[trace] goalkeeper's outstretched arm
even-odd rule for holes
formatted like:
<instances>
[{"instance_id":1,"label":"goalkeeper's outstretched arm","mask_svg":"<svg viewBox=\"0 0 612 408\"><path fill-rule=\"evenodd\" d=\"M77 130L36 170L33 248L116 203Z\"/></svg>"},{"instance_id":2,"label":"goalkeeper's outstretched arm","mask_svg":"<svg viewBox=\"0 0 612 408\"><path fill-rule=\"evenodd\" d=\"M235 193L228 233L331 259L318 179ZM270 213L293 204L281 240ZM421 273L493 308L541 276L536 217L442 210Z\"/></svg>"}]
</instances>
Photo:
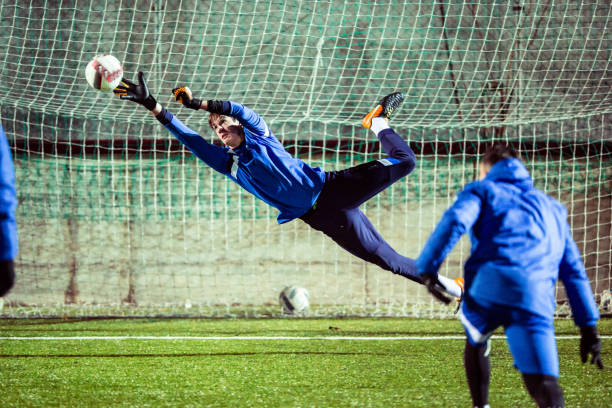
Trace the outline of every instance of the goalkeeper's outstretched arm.
<instances>
[{"instance_id":1,"label":"goalkeeper's outstretched arm","mask_svg":"<svg viewBox=\"0 0 612 408\"><path fill-rule=\"evenodd\" d=\"M199 158L212 168L221 173L226 175L229 171L231 158L225 149L207 142L199 134L183 124L180 120L166 110L155 99L151 94L146 83L143 72L138 72L138 84L124 78L119 86L112 91L122 100L128 100L142 105L151 112L152 115L182 143Z\"/></svg>"},{"instance_id":2,"label":"goalkeeper's outstretched arm","mask_svg":"<svg viewBox=\"0 0 612 408\"><path fill-rule=\"evenodd\" d=\"M173 89L173 96L176 101L182 103L185 107L196 110L203 109L209 112L232 117L239 121L239 123L255 135L264 137L269 136L270 132L267 125L260 115L255 112L251 109L239 103L228 101L211 100L205 101L194 97L190 89L184 85Z\"/></svg>"}]
</instances>

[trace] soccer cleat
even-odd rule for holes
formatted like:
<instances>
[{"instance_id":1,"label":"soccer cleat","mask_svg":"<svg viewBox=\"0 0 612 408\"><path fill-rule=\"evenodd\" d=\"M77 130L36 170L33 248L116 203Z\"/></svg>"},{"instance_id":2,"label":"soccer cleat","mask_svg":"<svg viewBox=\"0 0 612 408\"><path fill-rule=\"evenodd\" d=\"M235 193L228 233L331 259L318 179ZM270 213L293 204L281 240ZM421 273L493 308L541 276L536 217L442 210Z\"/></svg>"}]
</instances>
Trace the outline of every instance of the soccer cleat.
<instances>
[{"instance_id":1,"label":"soccer cleat","mask_svg":"<svg viewBox=\"0 0 612 408\"><path fill-rule=\"evenodd\" d=\"M465 282L463 277L458 277L454 279L454 281L461 289L461 297L455 298L455 299L457 303L457 307L455 311L455 315L458 312L461 306L461 303L463 299L464 293Z\"/></svg>"},{"instance_id":2,"label":"soccer cleat","mask_svg":"<svg viewBox=\"0 0 612 408\"><path fill-rule=\"evenodd\" d=\"M453 279L456 284L461 288L463 294L465 284L464 279L463 277L458 277L454 279Z\"/></svg>"},{"instance_id":3,"label":"soccer cleat","mask_svg":"<svg viewBox=\"0 0 612 408\"><path fill-rule=\"evenodd\" d=\"M394 111L400 106L404 99L403 93L399 92L395 92L384 97L377 106L366 115L362 120L362 126L367 129L371 129L372 119L375 117L381 117L387 120L389 120Z\"/></svg>"},{"instance_id":4,"label":"soccer cleat","mask_svg":"<svg viewBox=\"0 0 612 408\"><path fill-rule=\"evenodd\" d=\"M461 288L462 296L456 299L459 303L462 300L464 291L465 282L463 277L458 277L454 279L454 282Z\"/></svg>"}]
</instances>

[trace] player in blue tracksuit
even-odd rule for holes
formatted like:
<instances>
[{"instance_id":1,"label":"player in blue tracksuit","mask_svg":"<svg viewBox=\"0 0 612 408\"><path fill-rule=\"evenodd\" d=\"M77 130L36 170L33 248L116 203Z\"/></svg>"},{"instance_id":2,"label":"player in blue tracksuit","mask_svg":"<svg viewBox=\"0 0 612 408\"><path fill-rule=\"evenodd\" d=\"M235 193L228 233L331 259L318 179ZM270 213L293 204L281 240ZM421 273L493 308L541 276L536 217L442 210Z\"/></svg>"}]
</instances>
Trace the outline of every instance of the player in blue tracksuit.
<instances>
[{"instance_id":1,"label":"player in blue tracksuit","mask_svg":"<svg viewBox=\"0 0 612 408\"><path fill-rule=\"evenodd\" d=\"M15 213L17 204L14 167L7 139L5 135L1 123L0 125L0 296L4 296L12 287L15 281L14 260L18 252L17 225Z\"/></svg>"},{"instance_id":2,"label":"player in blue tracksuit","mask_svg":"<svg viewBox=\"0 0 612 408\"><path fill-rule=\"evenodd\" d=\"M603 367L600 355L601 344L596 329L599 316L583 263L567 222L567 212L564 206L534 187L528 172L511 147L497 143L489 149L481 161L480 180L468 184L459 194L455 202L444 214L416 261L417 267L426 280L434 280L441 263L463 234L468 232L472 243L471 254L464 267L465 291L460 315L467 337L464 357L467 375L474 406L479 407L488 406L489 364L487 347L490 334L500 326L504 327L508 344L516 366L522 374L528 391L541 408L563 406L563 393L557 382L559 371L553 324L555 304L555 283L559 277L565 287L576 325L580 327L582 333L580 348L583 363L591 353L591 362Z\"/></svg>"},{"instance_id":3,"label":"player in blue tracksuit","mask_svg":"<svg viewBox=\"0 0 612 408\"><path fill-rule=\"evenodd\" d=\"M199 158L215 170L223 174L260 199L279 210L278 222L283 223L299 218L315 229L323 232L349 252L384 269L421 283L413 259L402 256L389 246L358 207L372 197L412 171L416 161L415 155L405 141L388 126L387 120L404 99L400 92L389 95L367 115L362 124L376 133L389 157L340 171L325 172L319 168L312 168L302 161L291 156L283 147L260 116L244 105L230 101L203 101L192 97L190 89L184 87L173 90L174 97L186 107L210 111L209 124L225 145L218 146L208 143L196 132L184 125L181 121L155 101L147 88L142 72L138 72L138 84L125 80L113 92L121 98L142 104L178 139ZM461 288L452 280L441 276L441 289L454 296L461 296Z\"/></svg>"}]
</instances>

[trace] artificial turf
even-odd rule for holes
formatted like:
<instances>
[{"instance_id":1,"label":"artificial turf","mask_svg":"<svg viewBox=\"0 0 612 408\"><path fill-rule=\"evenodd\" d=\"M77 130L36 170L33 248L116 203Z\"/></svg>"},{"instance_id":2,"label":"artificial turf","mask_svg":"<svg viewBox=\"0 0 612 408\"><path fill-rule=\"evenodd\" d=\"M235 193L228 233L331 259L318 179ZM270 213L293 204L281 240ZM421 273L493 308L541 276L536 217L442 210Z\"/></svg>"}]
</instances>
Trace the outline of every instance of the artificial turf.
<instances>
[{"instance_id":1,"label":"artificial turf","mask_svg":"<svg viewBox=\"0 0 612 408\"><path fill-rule=\"evenodd\" d=\"M0 339L0 407L81 406L85 407L160 406L268 407L469 407L471 403L463 369L462 357L464 342L460 324L454 320L419 320L394 318L360 319L222 319L0 319L0 337L85 337L89 339L57 340ZM579 361L577 338L559 338L557 342L560 358L561 382L568 407L609 407L612 395L612 339L603 338L604 371ZM490 401L493 407L534 407L513 365L504 339L492 340L491 362L492 370ZM557 320L556 325L557 336L579 334L570 320ZM612 320L604 319L598 325L603 336L612 336ZM125 339L133 336L185 336L189 339ZM347 339L343 337L360 338L367 337L404 338L395 340ZM121 339L91 339L91 337L115 336ZM192 337L217 337L221 339L196 339ZM329 335L343 339L328 340ZM277 340L263 337L286 337Z\"/></svg>"}]
</instances>

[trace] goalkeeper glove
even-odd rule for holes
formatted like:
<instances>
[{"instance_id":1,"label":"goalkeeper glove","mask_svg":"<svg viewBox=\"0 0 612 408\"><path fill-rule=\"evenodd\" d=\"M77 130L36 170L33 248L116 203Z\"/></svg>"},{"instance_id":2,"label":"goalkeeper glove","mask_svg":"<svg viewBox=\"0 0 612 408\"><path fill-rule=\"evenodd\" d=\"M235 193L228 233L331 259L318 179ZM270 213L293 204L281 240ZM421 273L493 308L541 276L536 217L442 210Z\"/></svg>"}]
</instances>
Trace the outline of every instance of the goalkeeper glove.
<instances>
[{"instance_id":1,"label":"goalkeeper glove","mask_svg":"<svg viewBox=\"0 0 612 408\"><path fill-rule=\"evenodd\" d=\"M440 282L437 275L424 274L420 276L422 277L423 283L427 288L430 293L438 300L445 304L449 304L452 300L441 291L444 286Z\"/></svg>"},{"instance_id":2,"label":"goalkeeper glove","mask_svg":"<svg viewBox=\"0 0 612 408\"><path fill-rule=\"evenodd\" d=\"M185 107L196 110L199 110L201 106L201 100L193 97L191 91L188 87L184 86L185 87L178 87L173 90L174 99L178 102L182 103Z\"/></svg>"},{"instance_id":3,"label":"goalkeeper glove","mask_svg":"<svg viewBox=\"0 0 612 408\"><path fill-rule=\"evenodd\" d=\"M580 329L581 333L580 346L580 353L582 362L584 363L587 361L589 354L592 354L591 360L591 364L596 364L599 369L603 369L603 363L601 357L601 341L598 335L597 330L595 326L585 326Z\"/></svg>"},{"instance_id":4,"label":"goalkeeper glove","mask_svg":"<svg viewBox=\"0 0 612 408\"><path fill-rule=\"evenodd\" d=\"M8 293L13 286L15 281L14 260L0 260L0 297L1 297Z\"/></svg>"},{"instance_id":5,"label":"goalkeeper glove","mask_svg":"<svg viewBox=\"0 0 612 408\"><path fill-rule=\"evenodd\" d=\"M142 105L146 108L151 111L156 107L157 103L155 99L150 93L145 81L144 75L141 70L138 74L138 85L124 78L119 86L117 86L112 92L121 99L129 100Z\"/></svg>"}]
</instances>

